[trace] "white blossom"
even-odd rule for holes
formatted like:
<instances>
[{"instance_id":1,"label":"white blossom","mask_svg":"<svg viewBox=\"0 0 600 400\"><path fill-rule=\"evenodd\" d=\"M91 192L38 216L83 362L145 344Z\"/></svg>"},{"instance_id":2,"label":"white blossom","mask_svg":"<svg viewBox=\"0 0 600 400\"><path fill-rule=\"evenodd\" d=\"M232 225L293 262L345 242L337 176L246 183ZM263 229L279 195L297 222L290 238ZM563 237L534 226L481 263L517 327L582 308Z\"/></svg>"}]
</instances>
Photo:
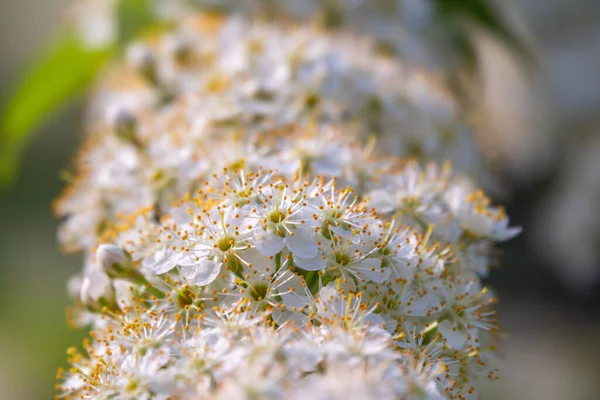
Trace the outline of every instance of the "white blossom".
<instances>
[{"instance_id":1,"label":"white blossom","mask_svg":"<svg viewBox=\"0 0 600 400\"><path fill-rule=\"evenodd\" d=\"M69 285L75 294L72 323L92 326L82 352L70 347L67 353L72 369L59 371L61 397L139 399L315 398L320 399L448 399L475 396L477 376L497 377L489 358L497 342L494 298L480 280L488 272L496 244L519 234L502 210L464 176L475 171L471 140L451 98L425 73L379 53L375 41L338 30L328 34L308 26L278 26L231 15L183 12L158 1L156 11L172 21L173 27L150 38L139 38L127 48L125 60L112 66L93 96L89 121L90 137L76 164L77 176L54 208L65 219L58 236L66 250L82 250L88 259L81 275ZM346 17L372 9L369 1L339 1ZM416 6L422 25L430 10ZM457 170L436 163L457 160Z\"/></svg>"}]
</instances>

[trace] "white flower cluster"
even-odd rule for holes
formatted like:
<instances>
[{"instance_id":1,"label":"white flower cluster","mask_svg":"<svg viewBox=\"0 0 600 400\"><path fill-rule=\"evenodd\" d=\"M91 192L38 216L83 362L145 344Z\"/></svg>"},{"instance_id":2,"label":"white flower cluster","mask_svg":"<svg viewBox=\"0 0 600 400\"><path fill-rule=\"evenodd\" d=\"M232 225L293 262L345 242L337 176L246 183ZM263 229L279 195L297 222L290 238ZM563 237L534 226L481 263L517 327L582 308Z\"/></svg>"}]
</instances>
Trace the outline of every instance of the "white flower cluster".
<instances>
[{"instance_id":1,"label":"white flower cluster","mask_svg":"<svg viewBox=\"0 0 600 400\"><path fill-rule=\"evenodd\" d=\"M273 328L267 314L254 315L247 311L224 314L215 311L216 325L208 319L194 329L182 330L175 319L170 319L142 305L136 305L127 314L108 319L106 328L94 333L95 343L85 343L86 357L72 347L68 352L77 373L69 373L62 385L66 395L76 395L81 398L154 399L186 398L227 399L302 399L312 395L318 399L389 399L404 396L415 398L443 399L443 385L448 394L456 391L446 374L453 373L433 346L425 354L393 349L409 342L395 340L387 331L375 326L351 325L344 319L338 318L335 323L328 320L320 325L300 329L289 326ZM340 379L350 379L341 386Z\"/></svg>"},{"instance_id":2,"label":"white flower cluster","mask_svg":"<svg viewBox=\"0 0 600 400\"><path fill-rule=\"evenodd\" d=\"M197 10L233 14L260 20L283 20L289 22L308 24L331 31L342 29L349 29L360 34L369 36L376 40L378 48L387 53L398 55L412 63L438 68L448 67L454 62L459 50L449 37L453 32L452 22L441 19L436 13L436 3L431 0L236 0L148 0L141 3L148 8L148 12L158 21L171 22ZM117 43L119 32L118 19L120 0L74 0L74 5L70 8L71 19L77 33L87 47L96 48Z\"/></svg>"},{"instance_id":3,"label":"white flower cluster","mask_svg":"<svg viewBox=\"0 0 600 400\"><path fill-rule=\"evenodd\" d=\"M69 218L61 234L63 244L69 248L88 248L95 244L93 235L119 213L130 213L141 207L157 204L166 207L185 193L195 191L194 185L215 171L244 159L246 163L293 172L301 164L316 174L330 176L345 176L357 189L369 184L378 168L372 163L366 172L357 161L369 156L370 150L361 150L367 142L396 155L417 157L421 161L451 161L462 173L475 174L480 168L472 137L457 117L452 100L435 86L424 72L405 67L400 62L377 55L366 39L358 42L349 36L324 35L307 28L285 29L270 25L250 24L238 18L223 19L214 15L203 14L185 19L175 32L129 46L127 65L118 67L109 73L100 89L92 108L93 130L88 146L79 159L80 172L75 186L57 206L58 214ZM341 125L339 134L327 136L324 132L332 125ZM294 141L281 138L283 129ZM298 133L306 138L296 141Z\"/></svg>"},{"instance_id":4,"label":"white flower cluster","mask_svg":"<svg viewBox=\"0 0 600 400\"><path fill-rule=\"evenodd\" d=\"M379 45L387 51L398 54L415 62L439 66L447 62L448 54L433 54L433 49L437 47L439 37L450 32L449 21L444 21L436 16L436 2L429 0L265 0L201 0L192 3L209 9L213 8L254 16L261 19L283 18L304 23L313 23L317 26L331 30L343 28L371 36L377 40ZM445 45L452 45L449 40Z\"/></svg>"},{"instance_id":5,"label":"white flower cluster","mask_svg":"<svg viewBox=\"0 0 600 400\"><path fill-rule=\"evenodd\" d=\"M493 297L480 281L490 267L495 244L518 235L501 208L491 207L490 200L447 165L419 167L422 160L468 159L471 142L456 118L450 99L395 61L378 56L368 42L343 35L326 35L307 28L283 28L202 14L184 18L173 32L151 37L130 46L126 63L114 66L99 88L92 108L89 140L79 158L74 182L55 206L65 221L58 236L66 249L84 251L88 258L82 274L71 281L70 288L77 300L70 317L74 325L91 324L93 331L82 352L69 348L70 370L60 372L60 396L91 399L300 398L336 399L381 398L437 399L477 397L476 378L497 376L490 362L497 336ZM396 155L416 155L420 160L402 160ZM473 171L464 163L459 171Z\"/></svg>"}]
</instances>

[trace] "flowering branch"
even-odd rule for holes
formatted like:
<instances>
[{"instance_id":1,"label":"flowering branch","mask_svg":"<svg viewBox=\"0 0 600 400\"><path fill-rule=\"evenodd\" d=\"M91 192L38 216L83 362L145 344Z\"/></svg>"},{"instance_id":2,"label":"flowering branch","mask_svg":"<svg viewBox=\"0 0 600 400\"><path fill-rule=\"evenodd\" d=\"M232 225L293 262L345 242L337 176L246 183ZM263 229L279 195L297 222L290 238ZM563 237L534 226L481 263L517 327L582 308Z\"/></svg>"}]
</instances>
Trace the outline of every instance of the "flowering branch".
<instances>
[{"instance_id":1,"label":"flowering branch","mask_svg":"<svg viewBox=\"0 0 600 400\"><path fill-rule=\"evenodd\" d=\"M241 18L198 13L178 20L175 30L130 44L126 59L116 63L100 83L90 110L90 137L79 158L73 184L55 205L57 213L65 218L59 234L63 247L88 254L84 272L71 286L78 294L72 323L92 326L91 340L85 341L82 352L69 349L70 371L60 371L60 396L90 398L349 398L465 398L475 394L477 376L497 377L490 360L498 338L493 297L479 279L488 273L494 246L519 234L501 208L491 206L489 198L463 177L479 170L470 137L450 99L424 72L411 70L396 59L380 55L372 42L345 33L327 34L308 28L252 24ZM454 159L460 172L436 163Z\"/></svg>"}]
</instances>

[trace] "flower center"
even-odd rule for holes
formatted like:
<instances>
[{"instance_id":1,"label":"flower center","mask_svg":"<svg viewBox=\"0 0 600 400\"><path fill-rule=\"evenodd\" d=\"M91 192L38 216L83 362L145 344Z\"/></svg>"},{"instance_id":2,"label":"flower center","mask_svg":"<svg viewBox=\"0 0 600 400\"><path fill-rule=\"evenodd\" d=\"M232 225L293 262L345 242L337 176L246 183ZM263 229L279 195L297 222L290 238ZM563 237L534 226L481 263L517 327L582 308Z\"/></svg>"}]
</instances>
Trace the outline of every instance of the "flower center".
<instances>
[{"instance_id":1,"label":"flower center","mask_svg":"<svg viewBox=\"0 0 600 400\"><path fill-rule=\"evenodd\" d=\"M226 236L222 238L217 242L217 246L221 251L226 252L231 249L234 245L235 243L235 239L230 236Z\"/></svg>"},{"instance_id":2,"label":"flower center","mask_svg":"<svg viewBox=\"0 0 600 400\"><path fill-rule=\"evenodd\" d=\"M335 259L338 264L343 266L347 266L350 262L351 260L350 256L347 253L341 252L335 254Z\"/></svg>"},{"instance_id":3,"label":"flower center","mask_svg":"<svg viewBox=\"0 0 600 400\"><path fill-rule=\"evenodd\" d=\"M193 304L194 300L194 294L188 289L178 292L176 300L179 307L183 309L184 308Z\"/></svg>"},{"instance_id":4,"label":"flower center","mask_svg":"<svg viewBox=\"0 0 600 400\"><path fill-rule=\"evenodd\" d=\"M227 168L237 172L243 170L245 167L245 161L244 159L240 159L238 160L233 162L228 165Z\"/></svg>"},{"instance_id":5,"label":"flower center","mask_svg":"<svg viewBox=\"0 0 600 400\"><path fill-rule=\"evenodd\" d=\"M233 273L239 276L241 276L241 274L243 270L243 266L241 262L238 258L234 256L235 257L228 257L227 261L227 268Z\"/></svg>"},{"instance_id":6,"label":"flower center","mask_svg":"<svg viewBox=\"0 0 600 400\"><path fill-rule=\"evenodd\" d=\"M338 219L342 217L343 215L343 211L339 209L332 209L330 212L331 218L336 219Z\"/></svg>"},{"instance_id":7,"label":"flower center","mask_svg":"<svg viewBox=\"0 0 600 400\"><path fill-rule=\"evenodd\" d=\"M272 223L277 224L282 222L287 216L287 215L284 211L280 210L275 210L277 211L272 211L269 215L269 219Z\"/></svg>"},{"instance_id":8,"label":"flower center","mask_svg":"<svg viewBox=\"0 0 600 400\"><path fill-rule=\"evenodd\" d=\"M252 298L258 301L264 300L268 292L268 286L263 283L259 283L254 285L251 291Z\"/></svg>"},{"instance_id":9,"label":"flower center","mask_svg":"<svg viewBox=\"0 0 600 400\"><path fill-rule=\"evenodd\" d=\"M136 380L132 380L126 385L125 390L127 392L132 392L138 389L139 387L139 385L137 381Z\"/></svg>"}]
</instances>

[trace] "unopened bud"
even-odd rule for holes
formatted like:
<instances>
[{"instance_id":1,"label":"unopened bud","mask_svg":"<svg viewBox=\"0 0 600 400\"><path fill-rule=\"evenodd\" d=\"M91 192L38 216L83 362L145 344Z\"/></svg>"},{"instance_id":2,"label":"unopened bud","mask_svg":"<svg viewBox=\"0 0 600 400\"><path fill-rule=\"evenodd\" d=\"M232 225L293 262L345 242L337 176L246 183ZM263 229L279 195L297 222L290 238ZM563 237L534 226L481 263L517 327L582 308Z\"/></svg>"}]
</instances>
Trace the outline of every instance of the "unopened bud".
<instances>
[{"instance_id":1,"label":"unopened bud","mask_svg":"<svg viewBox=\"0 0 600 400\"><path fill-rule=\"evenodd\" d=\"M112 283L115 291L116 302L119 308L123 309L134 306L135 301L133 300L132 295L135 293L134 290L136 286L131 282L126 280L119 279L115 279Z\"/></svg>"},{"instance_id":2,"label":"unopened bud","mask_svg":"<svg viewBox=\"0 0 600 400\"><path fill-rule=\"evenodd\" d=\"M117 246L108 244L101 244L98 248L96 254L96 261L99 267L109 276L113 278L117 278L129 275L129 271L133 268L131 257L128 252Z\"/></svg>"},{"instance_id":3,"label":"unopened bud","mask_svg":"<svg viewBox=\"0 0 600 400\"><path fill-rule=\"evenodd\" d=\"M153 84L157 84L156 65L155 58L150 49L145 45L141 43L135 43L127 47L126 57L128 64L141 74L146 79Z\"/></svg>"},{"instance_id":4,"label":"unopened bud","mask_svg":"<svg viewBox=\"0 0 600 400\"><path fill-rule=\"evenodd\" d=\"M116 308L115 290L108 275L102 271L96 270L87 274L82 281L80 291L80 299L83 304L96 311L100 311L103 307Z\"/></svg>"},{"instance_id":5,"label":"unopened bud","mask_svg":"<svg viewBox=\"0 0 600 400\"><path fill-rule=\"evenodd\" d=\"M126 108L121 106L113 106L106 111L106 124L113 129L116 136L122 140L130 142L137 145L138 144L137 137L137 119L135 115Z\"/></svg>"},{"instance_id":6,"label":"unopened bud","mask_svg":"<svg viewBox=\"0 0 600 400\"><path fill-rule=\"evenodd\" d=\"M176 63L181 66L186 66L192 63L194 53L192 44L189 41L182 37L174 36L168 36L165 40L165 46L168 52Z\"/></svg>"}]
</instances>

